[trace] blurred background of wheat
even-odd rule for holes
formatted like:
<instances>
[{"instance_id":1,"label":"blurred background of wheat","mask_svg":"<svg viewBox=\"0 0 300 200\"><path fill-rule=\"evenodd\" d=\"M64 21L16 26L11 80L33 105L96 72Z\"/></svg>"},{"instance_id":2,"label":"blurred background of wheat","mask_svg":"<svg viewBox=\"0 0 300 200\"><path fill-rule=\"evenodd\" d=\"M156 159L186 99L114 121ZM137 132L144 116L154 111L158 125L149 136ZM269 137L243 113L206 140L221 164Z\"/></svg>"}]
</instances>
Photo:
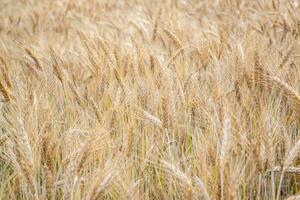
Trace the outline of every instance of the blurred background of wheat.
<instances>
[{"instance_id":1,"label":"blurred background of wheat","mask_svg":"<svg viewBox=\"0 0 300 200\"><path fill-rule=\"evenodd\" d=\"M0 90L1 94L0 133L0 199L206 199L298 199L297 194L300 190L300 95L300 9L298 0L217 0L211 1L179 0L0 0Z\"/></svg>"}]
</instances>

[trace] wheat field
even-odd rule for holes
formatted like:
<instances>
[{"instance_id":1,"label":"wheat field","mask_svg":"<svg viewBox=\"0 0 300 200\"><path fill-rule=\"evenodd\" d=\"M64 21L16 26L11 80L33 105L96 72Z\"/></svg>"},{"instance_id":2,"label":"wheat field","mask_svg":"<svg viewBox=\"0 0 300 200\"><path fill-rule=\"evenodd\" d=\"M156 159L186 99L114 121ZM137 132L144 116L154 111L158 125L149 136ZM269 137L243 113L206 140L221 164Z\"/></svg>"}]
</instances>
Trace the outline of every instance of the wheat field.
<instances>
[{"instance_id":1,"label":"wheat field","mask_svg":"<svg viewBox=\"0 0 300 200\"><path fill-rule=\"evenodd\" d=\"M125 199L132 200L172 199L235 200L293 200L300 199L300 2L296 0L0 0L0 199L69 200Z\"/></svg>"}]
</instances>

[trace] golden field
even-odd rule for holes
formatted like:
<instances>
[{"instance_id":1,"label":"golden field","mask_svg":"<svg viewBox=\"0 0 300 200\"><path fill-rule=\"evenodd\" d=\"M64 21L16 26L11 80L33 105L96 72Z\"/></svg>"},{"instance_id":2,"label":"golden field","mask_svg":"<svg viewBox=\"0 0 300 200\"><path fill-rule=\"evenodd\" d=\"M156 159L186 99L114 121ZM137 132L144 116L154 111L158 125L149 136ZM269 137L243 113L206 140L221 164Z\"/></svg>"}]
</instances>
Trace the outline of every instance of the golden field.
<instances>
[{"instance_id":1,"label":"golden field","mask_svg":"<svg viewBox=\"0 0 300 200\"><path fill-rule=\"evenodd\" d=\"M300 199L300 2L295 0L109 0L0 0L0 195L0 199L71 200L123 199L134 200L170 199L237 200L263 200Z\"/></svg>"}]
</instances>

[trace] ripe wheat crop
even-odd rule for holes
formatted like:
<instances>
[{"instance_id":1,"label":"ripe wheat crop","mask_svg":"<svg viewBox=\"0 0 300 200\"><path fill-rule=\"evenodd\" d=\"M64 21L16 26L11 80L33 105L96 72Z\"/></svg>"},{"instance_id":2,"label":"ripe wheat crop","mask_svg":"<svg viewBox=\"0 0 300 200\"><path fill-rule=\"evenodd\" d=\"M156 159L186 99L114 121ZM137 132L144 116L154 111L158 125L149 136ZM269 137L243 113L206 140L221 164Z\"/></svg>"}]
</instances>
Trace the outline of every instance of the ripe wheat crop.
<instances>
[{"instance_id":1,"label":"ripe wheat crop","mask_svg":"<svg viewBox=\"0 0 300 200\"><path fill-rule=\"evenodd\" d=\"M300 199L300 0L0 0L0 199L69 200L127 199L140 200L164 199L243 200L263 200Z\"/></svg>"}]
</instances>

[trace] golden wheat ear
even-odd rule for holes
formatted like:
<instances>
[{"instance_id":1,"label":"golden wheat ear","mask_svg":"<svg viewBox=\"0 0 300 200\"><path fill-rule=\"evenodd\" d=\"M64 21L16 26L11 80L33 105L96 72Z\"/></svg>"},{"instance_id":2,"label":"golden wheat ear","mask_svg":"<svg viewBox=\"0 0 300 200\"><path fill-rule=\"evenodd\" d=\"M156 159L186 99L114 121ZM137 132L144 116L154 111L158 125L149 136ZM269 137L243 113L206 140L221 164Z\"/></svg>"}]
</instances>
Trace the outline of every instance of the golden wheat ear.
<instances>
[{"instance_id":1,"label":"golden wheat ear","mask_svg":"<svg viewBox=\"0 0 300 200\"><path fill-rule=\"evenodd\" d=\"M263 68L263 67L260 63L259 57L257 51L254 55L254 60L255 64L254 69L254 76L252 80L252 85L261 92L262 91L262 87L267 87L270 89L274 88L279 90L283 93L284 97L290 101L292 105L292 107L295 113L299 118L300 116L300 96L297 91L296 91L289 85L285 82L278 78L278 77L270 75L267 70Z\"/></svg>"},{"instance_id":2,"label":"golden wheat ear","mask_svg":"<svg viewBox=\"0 0 300 200\"><path fill-rule=\"evenodd\" d=\"M283 57L282 61L279 65L278 68L283 68L287 63L288 62L293 51L293 45L290 47L289 48L286 53Z\"/></svg>"},{"instance_id":3,"label":"golden wheat ear","mask_svg":"<svg viewBox=\"0 0 300 200\"><path fill-rule=\"evenodd\" d=\"M157 36L158 28L159 21L161 17L161 11L163 10L159 9L158 13L155 20L153 31L152 37L152 41L154 41L155 40Z\"/></svg>"},{"instance_id":4,"label":"golden wheat ear","mask_svg":"<svg viewBox=\"0 0 300 200\"><path fill-rule=\"evenodd\" d=\"M8 92L4 86L1 82L0 80L0 91L4 99L3 101L2 99L2 102L6 102L10 101L9 93Z\"/></svg>"},{"instance_id":5,"label":"golden wheat ear","mask_svg":"<svg viewBox=\"0 0 300 200\"><path fill-rule=\"evenodd\" d=\"M43 70L42 69L41 65L38 59L33 53L30 49L26 48L25 49L26 52L29 56L34 62L36 66L39 70Z\"/></svg>"},{"instance_id":6,"label":"golden wheat ear","mask_svg":"<svg viewBox=\"0 0 300 200\"><path fill-rule=\"evenodd\" d=\"M261 82L261 84L263 84L270 88L274 88L278 89L283 92L284 97L290 101L292 105L293 110L298 117L300 117L300 95L289 85L285 82L274 76L270 76L270 75L266 77L266 80Z\"/></svg>"}]
</instances>

